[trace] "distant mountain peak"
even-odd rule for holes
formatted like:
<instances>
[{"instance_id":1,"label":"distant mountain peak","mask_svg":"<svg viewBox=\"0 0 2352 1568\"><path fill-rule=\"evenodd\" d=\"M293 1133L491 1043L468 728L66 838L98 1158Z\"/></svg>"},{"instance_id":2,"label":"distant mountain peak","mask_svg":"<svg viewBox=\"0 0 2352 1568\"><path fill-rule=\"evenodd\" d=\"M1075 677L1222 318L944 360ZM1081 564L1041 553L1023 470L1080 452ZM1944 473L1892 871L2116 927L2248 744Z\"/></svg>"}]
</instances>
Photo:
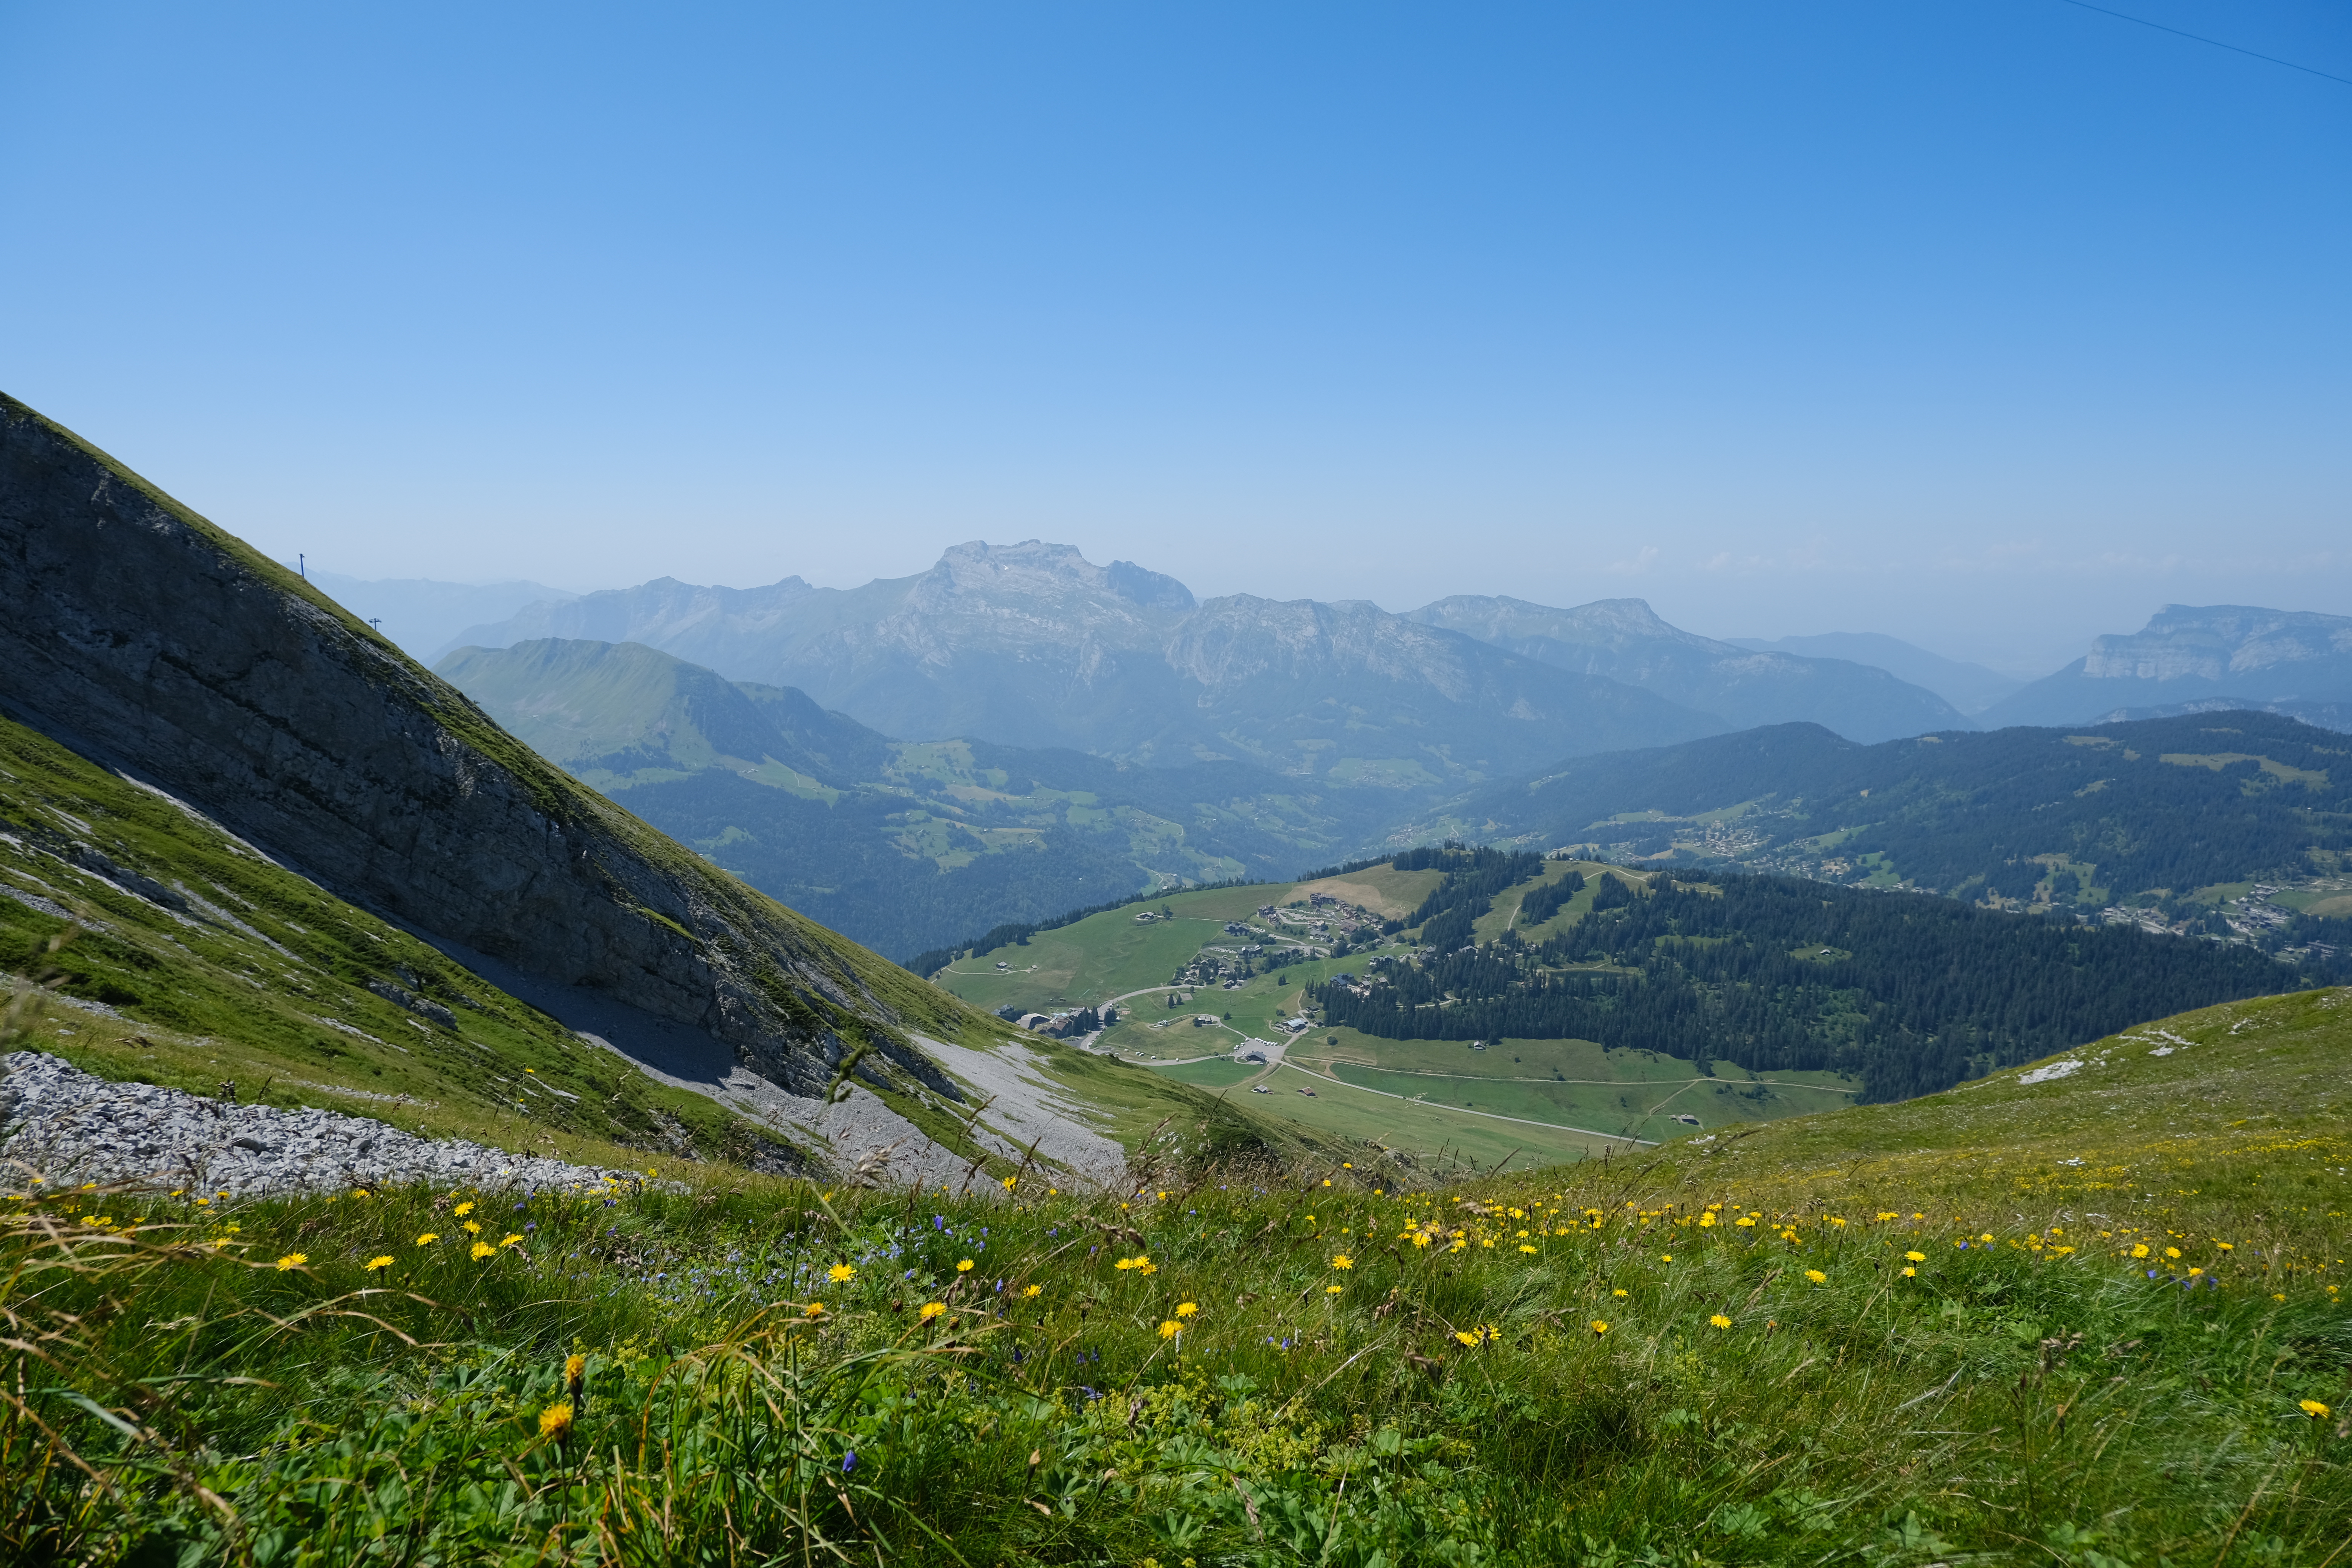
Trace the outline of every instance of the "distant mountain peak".
<instances>
[{"instance_id":1,"label":"distant mountain peak","mask_svg":"<svg viewBox=\"0 0 2352 1568\"><path fill-rule=\"evenodd\" d=\"M1076 546L1033 539L1006 546L974 540L948 548L932 569L918 578L908 604L928 608L944 607L953 599L975 598L987 601L1039 600L1074 610L1080 600L1109 597L1145 609L1182 613L1194 607L1194 596L1179 580L1125 561L1106 567L1088 561Z\"/></svg>"}]
</instances>

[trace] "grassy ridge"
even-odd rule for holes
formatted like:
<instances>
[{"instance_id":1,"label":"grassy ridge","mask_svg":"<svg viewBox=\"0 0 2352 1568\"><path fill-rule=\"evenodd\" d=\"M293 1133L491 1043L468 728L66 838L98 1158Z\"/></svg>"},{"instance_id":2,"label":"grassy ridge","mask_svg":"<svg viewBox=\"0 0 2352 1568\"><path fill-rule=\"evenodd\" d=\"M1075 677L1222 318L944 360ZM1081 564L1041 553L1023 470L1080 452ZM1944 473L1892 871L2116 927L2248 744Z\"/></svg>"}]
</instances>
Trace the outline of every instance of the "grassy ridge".
<instances>
[{"instance_id":1,"label":"grassy ridge","mask_svg":"<svg viewBox=\"0 0 2352 1568\"><path fill-rule=\"evenodd\" d=\"M1423 1192L1344 1162L1275 1176L1212 1165L1092 1200L1018 1184L988 1198L833 1193L756 1178L698 1193L373 1194L216 1209L144 1195L22 1193L9 1206L5 1307L19 1342L0 1426L0 1529L11 1552L141 1561L886 1562L1182 1563L2056 1562L2085 1567L2239 1560L2322 1568L2352 1530L2352 1311L2341 1300L2352 1146L2343 1131L2352 992L2242 1002L2130 1031L2046 1065L1917 1101L1726 1131L1661 1152Z\"/></svg>"}]
</instances>

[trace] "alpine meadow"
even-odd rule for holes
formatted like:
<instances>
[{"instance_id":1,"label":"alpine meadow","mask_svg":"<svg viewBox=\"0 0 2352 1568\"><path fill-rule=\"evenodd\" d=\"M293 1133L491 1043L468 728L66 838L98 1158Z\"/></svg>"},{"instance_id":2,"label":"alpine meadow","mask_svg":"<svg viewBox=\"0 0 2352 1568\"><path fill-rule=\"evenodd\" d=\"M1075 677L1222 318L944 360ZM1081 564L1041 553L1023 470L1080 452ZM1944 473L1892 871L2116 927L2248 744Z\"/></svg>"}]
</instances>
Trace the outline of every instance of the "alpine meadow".
<instances>
[{"instance_id":1,"label":"alpine meadow","mask_svg":"<svg viewBox=\"0 0 2352 1568\"><path fill-rule=\"evenodd\" d=\"M2352 40L2337 6L2176 0L1969 6L1290 5L217 7L0 5L0 1568L2352 1568Z\"/></svg>"}]
</instances>

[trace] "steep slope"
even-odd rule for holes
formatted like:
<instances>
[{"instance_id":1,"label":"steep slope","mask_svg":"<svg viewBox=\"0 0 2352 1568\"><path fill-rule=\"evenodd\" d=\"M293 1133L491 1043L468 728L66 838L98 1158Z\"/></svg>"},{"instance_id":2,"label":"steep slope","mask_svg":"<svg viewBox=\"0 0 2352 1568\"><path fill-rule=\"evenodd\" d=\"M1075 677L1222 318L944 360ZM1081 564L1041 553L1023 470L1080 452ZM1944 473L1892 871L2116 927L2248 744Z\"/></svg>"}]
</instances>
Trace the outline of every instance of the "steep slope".
<instances>
[{"instance_id":1,"label":"steep slope","mask_svg":"<svg viewBox=\"0 0 2352 1568\"><path fill-rule=\"evenodd\" d=\"M1816 722L1851 739L1871 742L1969 725L1962 714L1933 691L1898 679L1885 670L1838 658L1814 658L1745 648L1685 632L1662 621L1642 599L1602 600L1572 609L1558 609L1506 597L1456 595L1409 613L1413 620L1461 632L1543 663L1639 688L1741 728L1792 721Z\"/></svg>"},{"instance_id":2,"label":"steep slope","mask_svg":"<svg viewBox=\"0 0 2352 1568\"><path fill-rule=\"evenodd\" d=\"M1022 750L974 741L893 742L789 689L735 683L643 646L544 639L501 650L464 649L444 659L438 671L541 753L765 893L898 958L1003 922L1029 921L1173 884L1287 874L1372 831L1373 823L1345 807L1366 797L1357 791L1336 803L1259 768L1236 762L1147 769L1065 750Z\"/></svg>"},{"instance_id":3,"label":"steep slope","mask_svg":"<svg viewBox=\"0 0 2352 1568\"><path fill-rule=\"evenodd\" d=\"M2137 634L2100 636L2084 658L1995 704L1981 716L1986 725L2082 723L2131 710L2181 710L2215 702L2232 709L2278 711L2339 727L2344 706L2352 703L2352 617L2242 606L2167 605Z\"/></svg>"},{"instance_id":4,"label":"steep slope","mask_svg":"<svg viewBox=\"0 0 2352 1568\"><path fill-rule=\"evenodd\" d=\"M77 751L187 798L224 826L350 900L530 978L710 1036L768 1081L803 1095L822 1091L845 1050L870 1042L897 1084L950 1087L915 1042L917 1031L950 1037L992 1027L946 996L708 866L530 752L467 700L309 586L21 403L0 400L0 702Z\"/></svg>"},{"instance_id":5,"label":"steep slope","mask_svg":"<svg viewBox=\"0 0 2352 1568\"><path fill-rule=\"evenodd\" d=\"M530 581L511 581L485 584L463 584L424 579L361 579L321 570L313 561L307 577L358 618L366 622L415 659L425 662L457 633L472 625L526 613L537 605L563 603L577 595Z\"/></svg>"},{"instance_id":6,"label":"steep slope","mask_svg":"<svg viewBox=\"0 0 2352 1568\"><path fill-rule=\"evenodd\" d=\"M956 545L928 573L843 591L813 589L794 579L760 590L700 589L666 581L548 607L467 634L468 643L494 648L546 637L637 642L709 667L730 679L797 688L819 703L895 736L981 736L999 744L1076 750L1156 764L1246 759L1281 773L1411 800L1567 755L1694 737L1724 729L1725 721L1597 676L1570 673L1360 604L1279 603L1241 595L1198 605L1180 582L1125 562L1099 567L1068 546L1032 541L1013 546Z\"/></svg>"},{"instance_id":7,"label":"steep slope","mask_svg":"<svg viewBox=\"0 0 2352 1568\"><path fill-rule=\"evenodd\" d=\"M1535 778L1481 794L1439 827L1527 845L1591 844L1613 858L1736 864L1861 886L1916 888L2007 908L2032 908L2249 942L2284 952L2314 941L2334 949L2352 944L2352 751L2339 736L2278 716L2236 712L2106 724L2086 732L2021 728L1858 745L1811 726L1779 726L1667 749L1570 761Z\"/></svg>"},{"instance_id":8,"label":"steep slope","mask_svg":"<svg viewBox=\"0 0 2352 1568\"><path fill-rule=\"evenodd\" d=\"M2021 689L2027 682L1979 664L1948 658L1895 637L1875 633L1829 633L1766 639L1737 637L1723 639L1732 646L1759 652L1777 652L1811 658L1839 659L1885 669L1900 679L1935 692L1964 714L1978 714Z\"/></svg>"}]
</instances>

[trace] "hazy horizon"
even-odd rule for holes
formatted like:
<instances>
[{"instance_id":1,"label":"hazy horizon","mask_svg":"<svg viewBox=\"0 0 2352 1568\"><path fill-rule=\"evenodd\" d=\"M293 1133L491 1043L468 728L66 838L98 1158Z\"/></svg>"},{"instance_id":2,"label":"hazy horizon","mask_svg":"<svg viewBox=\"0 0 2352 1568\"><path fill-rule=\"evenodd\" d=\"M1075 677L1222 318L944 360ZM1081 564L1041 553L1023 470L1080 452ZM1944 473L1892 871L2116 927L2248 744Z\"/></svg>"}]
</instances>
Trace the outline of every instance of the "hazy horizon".
<instances>
[{"instance_id":1,"label":"hazy horizon","mask_svg":"<svg viewBox=\"0 0 2352 1568\"><path fill-rule=\"evenodd\" d=\"M957 541L1046 538L1180 576L1197 592L1417 605L1450 594L1507 594L1554 605L1638 595L1672 624L1717 637L1877 632L2021 677L2047 673L2171 602L2352 612L2352 33L2340 7L2147 0L2125 17L2047 0L1967 7L1761 9L1722 2L1656 7L1505 5L1465 15L1394 6L720 8L668 16L600 6L347 12L0 6L0 199L26 220L1 259L0 384L270 553L366 579L555 580L573 591L661 577L748 586L794 574L832 588L920 572Z\"/></svg>"}]
</instances>

